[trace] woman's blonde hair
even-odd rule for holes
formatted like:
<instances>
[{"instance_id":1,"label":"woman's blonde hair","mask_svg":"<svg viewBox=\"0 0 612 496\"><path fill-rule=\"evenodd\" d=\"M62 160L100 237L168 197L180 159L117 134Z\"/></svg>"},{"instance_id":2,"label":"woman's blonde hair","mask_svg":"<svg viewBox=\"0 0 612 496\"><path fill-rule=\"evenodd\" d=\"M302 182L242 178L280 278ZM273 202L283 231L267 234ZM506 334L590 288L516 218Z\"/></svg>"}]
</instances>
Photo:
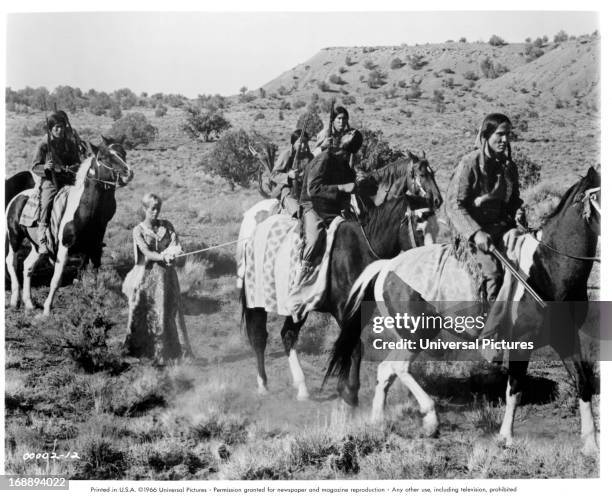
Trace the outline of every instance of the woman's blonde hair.
<instances>
[{"instance_id":1,"label":"woman's blonde hair","mask_svg":"<svg viewBox=\"0 0 612 496\"><path fill-rule=\"evenodd\" d=\"M153 193L146 193L143 197L141 201L143 207L148 208L149 208L154 204L158 204L161 208L162 202L161 198L157 195Z\"/></svg>"},{"instance_id":2,"label":"woman's blonde hair","mask_svg":"<svg viewBox=\"0 0 612 496\"><path fill-rule=\"evenodd\" d=\"M139 217L144 220L146 216L145 213L146 209L150 208L153 204L157 204L161 209L162 202L161 198L157 195L153 193L146 193L142 198L141 202L141 206L138 210Z\"/></svg>"}]
</instances>

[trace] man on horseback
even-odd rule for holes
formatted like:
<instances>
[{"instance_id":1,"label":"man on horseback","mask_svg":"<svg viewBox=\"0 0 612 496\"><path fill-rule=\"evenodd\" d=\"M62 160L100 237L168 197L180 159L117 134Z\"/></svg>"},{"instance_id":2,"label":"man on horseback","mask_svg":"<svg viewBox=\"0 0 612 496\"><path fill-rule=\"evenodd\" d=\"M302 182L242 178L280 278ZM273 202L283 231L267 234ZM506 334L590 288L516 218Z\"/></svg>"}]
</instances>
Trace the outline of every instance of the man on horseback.
<instances>
[{"instance_id":1,"label":"man on horseback","mask_svg":"<svg viewBox=\"0 0 612 496\"><path fill-rule=\"evenodd\" d=\"M297 217L299 206L299 198L302 187L305 167L314 157L309 148L309 134L303 130L297 129L291 134L290 141L291 145L280 153L271 172L271 179L276 185L273 196L279 199L283 208L291 215Z\"/></svg>"},{"instance_id":2,"label":"man on horseback","mask_svg":"<svg viewBox=\"0 0 612 496\"><path fill-rule=\"evenodd\" d=\"M511 157L510 139L511 123L507 116L497 113L486 115L479 132L476 142L478 149L464 156L451 179L447 195L447 214L452 227L459 237L473 246L471 250L482 272L483 282L481 290L485 292L487 301L495 301L503 280L503 270L498 259L490 252L493 246L501 248L503 235L518 224L524 224L524 212L521 207L522 203L519 193L518 171Z\"/></svg>"},{"instance_id":3,"label":"man on horseback","mask_svg":"<svg viewBox=\"0 0 612 496\"><path fill-rule=\"evenodd\" d=\"M70 126L66 113L62 111L56 111L47 119L47 139L40 143L33 161L32 171L41 178L40 191L40 208L38 229L39 253L44 254L48 253L46 233L54 199L60 188L74 182L74 173L70 170L71 166L77 165L81 163L80 148L80 140Z\"/></svg>"},{"instance_id":4,"label":"man on horseback","mask_svg":"<svg viewBox=\"0 0 612 496\"><path fill-rule=\"evenodd\" d=\"M314 156L317 156L326 150L331 149L339 150L340 146L340 142L343 136L350 132L351 128L348 123L349 119L349 114L346 108L338 106L332 109L330 123L319 132L316 139L314 147Z\"/></svg>"},{"instance_id":5,"label":"man on horseback","mask_svg":"<svg viewBox=\"0 0 612 496\"><path fill-rule=\"evenodd\" d=\"M297 284L301 286L309 279L324 253L326 240L326 230L335 217L350 211L350 195L355 190L356 182L356 175L349 162L350 154L357 152L363 142L363 138L360 132L355 129L343 135L336 146L336 139L330 139L329 146L308 165L305 179L300 198L300 206L302 210L302 216L301 223L303 244L301 273Z\"/></svg>"}]
</instances>

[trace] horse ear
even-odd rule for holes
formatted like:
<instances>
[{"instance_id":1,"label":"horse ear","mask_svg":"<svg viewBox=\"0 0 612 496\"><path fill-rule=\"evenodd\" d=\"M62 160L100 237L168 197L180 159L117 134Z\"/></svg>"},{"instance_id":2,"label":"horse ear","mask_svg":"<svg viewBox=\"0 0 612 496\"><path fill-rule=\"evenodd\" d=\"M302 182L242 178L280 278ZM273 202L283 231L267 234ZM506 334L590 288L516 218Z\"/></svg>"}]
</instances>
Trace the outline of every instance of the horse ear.
<instances>
[{"instance_id":1,"label":"horse ear","mask_svg":"<svg viewBox=\"0 0 612 496\"><path fill-rule=\"evenodd\" d=\"M119 138L118 143L123 146L127 138L128 137L124 134Z\"/></svg>"},{"instance_id":2,"label":"horse ear","mask_svg":"<svg viewBox=\"0 0 612 496\"><path fill-rule=\"evenodd\" d=\"M91 148L93 155L96 155L98 153L99 149L97 146L92 143L89 143L89 145Z\"/></svg>"},{"instance_id":3,"label":"horse ear","mask_svg":"<svg viewBox=\"0 0 612 496\"><path fill-rule=\"evenodd\" d=\"M599 175L599 172L592 166L590 166L587 172L587 178L592 181L597 179Z\"/></svg>"},{"instance_id":4,"label":"horse ear","mask_svg":"<svg viewBox=\"0 0 612 496\"><path fill-rule=\"evenodd\" d=\"M426 154L425 150L422 150L422 159L425 160L426 158Z\"/></svg>"},{"instance_id":5,"label":"horse ear","mask_svg":"<svg viewBox=\"0 0 612 496\"><path fill-rule=\"evenodd\" d=\"M105 145L108 146L112 143L112 141L111 139L106 137L103 135L101 135L102 140Z\"/></svg>"}]
</instances>

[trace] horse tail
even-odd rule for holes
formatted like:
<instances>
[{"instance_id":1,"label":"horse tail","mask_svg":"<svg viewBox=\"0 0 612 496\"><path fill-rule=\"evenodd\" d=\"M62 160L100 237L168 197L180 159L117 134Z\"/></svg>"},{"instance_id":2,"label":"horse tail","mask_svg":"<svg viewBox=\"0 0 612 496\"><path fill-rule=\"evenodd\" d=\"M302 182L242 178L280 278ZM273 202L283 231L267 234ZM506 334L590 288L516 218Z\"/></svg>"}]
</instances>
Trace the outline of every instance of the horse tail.
<instances>
[{"instance_id":1,"label":"horse tail","mask_svg":"<svg viewBox=\"0 0 612 496\"><path fill-rule=\"evenodd\" d=\"M323 386L331 375L337 375L346 381L350 369L352 352L359 343L361 336L361 315L359 311L362 303L365 299L374 297L374 285L387 260L378 260L367 266L352 287L345 305L340 325L341 331L333 347L332 353L326 373L323 380Z\"/></svg>"},{"instance_id":2,"label":"horse tail","mask_svg":"<svg viewBox=\"0 0 612 496\"><path fill-rule=\"evenodd\" d=\"M5 209L7 208L11 200L19 194L24 191L35 187L36 183L32 174L28 171L22 171L5 180Z\"/></svg>"},{"instance_id":3,"label":"horse tail","mask_svg":"<svg viewBox=\"0 0 612 496\"><path fill-rule=\"evenodd\" d=\"M363 301L367 290L374 282L388 261L389 260L378 260L368 265L354 283L350 291L342 313L343 317L343 322L346 322L354 317L360 309L361 304Z\"/></svg>"}]
</instances>

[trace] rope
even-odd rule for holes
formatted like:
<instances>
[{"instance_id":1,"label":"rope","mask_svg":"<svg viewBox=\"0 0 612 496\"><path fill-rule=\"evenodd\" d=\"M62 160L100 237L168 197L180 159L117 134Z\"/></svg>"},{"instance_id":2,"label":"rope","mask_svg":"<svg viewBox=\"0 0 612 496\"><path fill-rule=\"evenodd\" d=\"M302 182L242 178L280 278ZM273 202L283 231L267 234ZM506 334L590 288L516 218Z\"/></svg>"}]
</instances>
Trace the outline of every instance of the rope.
<instances>
[{"instance_id":1,"label":"rope","mask_svg":"<svg viewBox=\"0 0 612 496\"><path fill-rule=\"evenodd\" d=\"M242 238L232 241L220 244L202 249L189 252L178 255L175 258L185 257L191 255L204 252L222 247L234 244L251 239L251 237L246 237L248 238Z\"/></svg>"}]
</instances>

